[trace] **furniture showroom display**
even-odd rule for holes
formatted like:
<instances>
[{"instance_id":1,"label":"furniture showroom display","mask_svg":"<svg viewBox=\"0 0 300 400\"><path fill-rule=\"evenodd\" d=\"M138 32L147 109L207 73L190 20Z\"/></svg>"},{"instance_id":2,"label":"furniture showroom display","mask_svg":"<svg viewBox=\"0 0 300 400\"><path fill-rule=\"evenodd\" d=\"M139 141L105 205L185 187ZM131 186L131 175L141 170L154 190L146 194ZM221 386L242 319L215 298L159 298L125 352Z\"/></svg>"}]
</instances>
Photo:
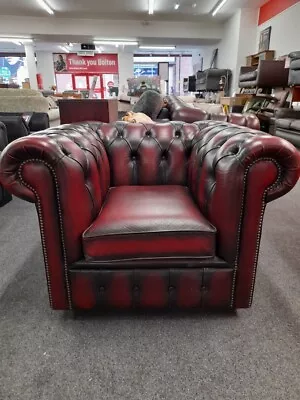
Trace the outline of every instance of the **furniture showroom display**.
<instances>
[{"instance_id":1,"label":"furniture showroom display","mask_svg":"<svg viewBox=\"0 0 300 400\"><path fill-rule=\"evenodd\" d=\"M114 122L118 120L118 99L62 99L58 101L60 113L61 124L73 123L85 121L89 121Z\"/></svg>"},{"instance_id":2,"label":"furniture showroom display","mask_svg":"<svg viewBox=\"0 0 300 400\"><path fill-rule=\"evenodd\" d=\"M285 66L285 61L271 60L260 60L258 66L242 66L240 70L239 81L239 87L242 89L265 89L267 92L274 88L283 88L288 86L288 78L289 70Z\"/></svg>"},{"instance_id":3,"label":"furniture showroom display","mask_svg":"<svg viewBox=\"0 0 300 400\"><path fill-rule=\"evenodd\" d=\"M234 123L234 124L242 126L246 126L253 129L260 130L260 123L258 118L254 114L248 113L250 114L231 113L227 114L221 113L210 113L198 108L190 106L184 101L184 97L170 96L165 96L168 104L169 116L166 112L163 116L171 121L183 121L188 123L192 123L197 121L210 120L215 120ZM210 106L219 106L214 104L213 104Z\"/></svg>"},{"instance_id":4,"label":"furniture showroom display","mask_svg":"<svg viewBox=\"0 0 300 400\"><path fill-rule=\"evenodd\" d=\"M289 86L291 87L292 97L292 101L295 102L300 102L300 51L296 51L289 54L290 61L289 78Z\"/></svg>"},{"instance_id":5,"label":"furniture showroom display","mask_svg":"<svg viewBox=\"0 0 300 400\"><path fill-rule=\"evenodd\" d=\"M300 169L300 159L295 147L283 139L255 130L219 121L201 121L193 124L178 122L145 125L120 122L114 124L86 123L61 126L30 135L13 142L4 149L0 161L0 181L12 194L36 204L39 220L50 303L52 309L144 309L234 309L250 307L252 303L265 205L289 192L298 181Z\"/></svg>"},{"instance_id":6,"label":"furniture showroom display","mask_svg":"<svg viewBox=\"0 0 300 400\"><path fill-rule=\"evenodd\" d=\"M196 74L196 91L205 92L220 92L221 83L223 83L225 95L228 95L230 84L232 74L231 70L227 69L210 68L203 71L198 71Z\"/></svg>"},{"instance_id":7,"label":"furniture showroom display","mask_svg":"<svg viewBox=\"0 0 300 400\"><path fill-rule=\"evenodd\" d=\"M292 109L286 108L282 108L277 110L276 111L273 120L272 128L270 133L274 135L285 139L291 142L295 146L300 149L300 111Z\"/></svg>"}]
</instances>

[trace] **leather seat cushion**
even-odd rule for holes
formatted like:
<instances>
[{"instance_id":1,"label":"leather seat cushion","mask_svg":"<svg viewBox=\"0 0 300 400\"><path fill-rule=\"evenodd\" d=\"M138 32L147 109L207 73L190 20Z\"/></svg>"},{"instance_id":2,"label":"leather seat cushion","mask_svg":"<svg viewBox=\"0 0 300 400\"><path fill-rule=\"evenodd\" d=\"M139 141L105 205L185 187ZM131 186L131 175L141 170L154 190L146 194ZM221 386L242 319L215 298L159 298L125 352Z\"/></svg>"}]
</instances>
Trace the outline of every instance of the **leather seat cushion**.
<instances>
[{"instance_id":1,"label":"leather seat cushion","mask_svg":"<svg viewBox=\"0 0 300 400\"><path fill-rule=\"evenodd\" d=\"M186 187L173 185L173 186L165 185L161 186L123 186L111 188L108 193L105 204L94 222L83 234L83 247L86 261L130 259L176 258L180 257L189 258L210 258L215 256L215 250L216 230L199 211Z\"/></svg>"},{"instance_id":2,"label":"leather seat cushion","mask_svg":"<svg viewBox=\"0 0 300 400\"><path fill-rule=\"evenodd\" d=\"M239 80L241 82L255 81L257 78L257 70L256 70L254 71L253 71L246 73L240 75Z\"/></svg>"}]
</instances>

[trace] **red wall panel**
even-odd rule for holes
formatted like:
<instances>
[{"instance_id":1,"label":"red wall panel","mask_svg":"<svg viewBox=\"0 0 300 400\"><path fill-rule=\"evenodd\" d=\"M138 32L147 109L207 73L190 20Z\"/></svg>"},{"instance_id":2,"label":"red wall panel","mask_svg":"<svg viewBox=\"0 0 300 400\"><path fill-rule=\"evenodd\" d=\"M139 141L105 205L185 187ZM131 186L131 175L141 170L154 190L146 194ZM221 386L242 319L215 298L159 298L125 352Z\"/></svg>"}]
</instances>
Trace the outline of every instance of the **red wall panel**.
<instances>
[{"instance_id":1,"label":"red wall panel","mask_svg":"<svg viewBox=\"0 0 300 400\"><path fill-rule=\"evenodd\" d=\"M260 25L269 20L277 15L300 1L300 0L270 0L264 5L260 8L259 20L258 25Z\"/></svg>"}]
</instances>

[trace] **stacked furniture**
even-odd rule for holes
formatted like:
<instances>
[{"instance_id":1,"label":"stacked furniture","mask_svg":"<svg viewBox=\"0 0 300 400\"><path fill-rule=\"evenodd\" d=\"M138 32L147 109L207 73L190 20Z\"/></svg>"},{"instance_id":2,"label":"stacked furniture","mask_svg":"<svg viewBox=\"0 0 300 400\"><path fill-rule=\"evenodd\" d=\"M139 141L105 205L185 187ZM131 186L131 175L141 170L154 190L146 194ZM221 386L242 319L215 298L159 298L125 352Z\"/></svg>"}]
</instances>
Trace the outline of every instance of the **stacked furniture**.
<instances>
[{"instance_id":1,"label":"stacked furniture","mask_svg":"<svg viewBox=\"0 0 300 400\"><path fill-rule=\"evenodd\" d=\"M285 67L285 61L271 60L260 60L258 66L242 66L240 70L239 81L239 87L242 89L256 89L256 93L259 89L263 89L266 93L270 93L273 88L283 88L288 86L288 75L289 71Z\"/></svg>"},{"instance_id":2,"label":"stacked furniture","mask_svg":"<svg viewBox=\"0 0 300 400\"><path fill-rule=\"evenodd\" d=\"M224 82L225 86L224 91L225 89L225 95L228 95L228 91L230 86L230 82L232 74L231 70L227 69L212 68L202 71L198 71L196 74L196 91L205 92L220 92L220 82Z\"/></svg>"},{"instance_id":3,"label":"stacked furniture","mask_svg":"<svg viewBox=\"0 0 300 400\"><path fill-rule=\"evenodd\" d=\"M291 190L298 180L300 169L300 162L297 149L285 140L257 131L223 122L203 121L192 124L171 122L166 124L88 123L61 126L28 136L12 143L4 150L0 162L0 182L14 194L36 204L40 224L50 304L53 309L142 309L146 308L165 309L234 309L251 307L253 298L263 218L266 204L282 196Z\"/></svg>"},{"instance_id":4,"label":"stacked furniture","mask_svg":"<svg viewBox=\"0 0 300 400\"><path fill-rule=\"evenodd\" d=\"M5 125L1 122L0 123L0 153L2 152L7 145L8 143L7 134ZM6 190L3 187L0 182L0 207L4 206L6 204L13 199L10 193Z\"/></svg>"},{"instance_id":5,"label":"stacked furniture","mask_svg":"<svg viewBox=\"0 0 300 400\"><path fill-rule=\"evenodd\" d=\"M290 60L289 81L289 86L291 87L292 95L292 101L295 102L299 102L300 100L300 51L296 51L289 54Z\"/></svg>"}]
</instances>

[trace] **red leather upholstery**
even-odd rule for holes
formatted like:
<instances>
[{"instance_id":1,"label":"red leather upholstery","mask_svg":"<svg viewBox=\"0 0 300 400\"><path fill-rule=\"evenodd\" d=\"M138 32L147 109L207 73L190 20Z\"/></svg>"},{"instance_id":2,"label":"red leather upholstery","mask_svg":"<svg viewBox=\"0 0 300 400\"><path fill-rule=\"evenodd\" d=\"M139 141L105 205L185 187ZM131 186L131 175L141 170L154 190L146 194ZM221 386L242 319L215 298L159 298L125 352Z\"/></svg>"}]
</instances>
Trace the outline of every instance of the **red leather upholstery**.
<instances>
[{"instance_id":1,"label":"red leather upholstery","mask_svg":"<svg viewBox=\"0 0 300 400\"><path fill-rule=\"evenodd\" d=\"M248 113L243 114L235 113L231 113L227 114L211 114L209 119L213 120L214 121L218 121L227 122L241 126L245 126L251 129L258 130L260 130L260 121L258 117L254 114Z\"/></svg>"},{"instance_id":2,"label":"red leather upholstery","mask_svg":"<svg viewBox=\"0 0 300 400\"><path fill-rule=\"evenodd\" d=\"M265 204L289 192L299 179L300 162L297 150L285 140L244 127L216 121L201 121L193 124L175 123L145 126L141 125L88 123L55 128L17 140L5 148L0 159L0 182L5 189L22 198L36 203L39 217L50 303L54 309L87 308L110 306L123 307L229 307L234 308L249 307L252 301ZM126 213L132 213L131 226L144 228L155 219L156 208L151 209L143 195L144 208L147 221L141 223L142 203L134 207L133 196L110 198L112 192L136 190L134 186L125 189L124 185L139 185L140 191L150 191L152 185L159 185L166 198L157 199L164 211L156 225L161 228L165 218L174 218L174 227L165 224L165 228L172 240L162 251L172 257L162 257L161 252L146 254L144 246L142 260L139 246L132 246L110 249L111 253L103 255L106 250L101 248L100 260L88 260L84 258L83 245L88 256L88 250L81 236L89 228L95 232L116 232L126 220ZM215 256L201 240L201 247L206 249L205 258L191 254L192 245L186 238L191 234L184 231L184 227L204 224L204 219L191 218L196 212L194 206L217 229ZM172 242L175 225L187 247ZM119 260L113 259L125 250L137 258ZM173 185L183 186L176 195L171 195ZM187 197L184 185L188 187L195 204ZM150 232L145 234L151 248ZM161 234L156 234L155 241L159 244ZM131 159L133 150L137 158L134 163ZM183 250L183 255L178 256L177 250ZM123 132L124 137L119 137L119 132Z\"/></svg>"},{"instance_id":3,"label":"red leather upholstery","mask_svg":"<svg viewBox=\"0 0 300 400\"><path fill-rule=\"evenodd\" d=\"M123 186L110 189L104 206L95 221L83 234L83 242L85 257L88 260L136 259L163 258L167 257L212 258L215 254L215 238L216 230L201 214L189 194L188 189L182 186L165 186Z\"/></svg>"},{"instance_id":4,"label":"red leather upholstery","mask_svg":"<svg viewBox=\"0 0 300 400\"><path fill-rule=\"evenodd\" d=\"M172 121L183 121L188 123L192 123L196 121L208 120L210 116L208 113L200 109L198 109L187 106L187 104L176 96L167 96L168 108L170 112L170 116Z\"/></svg>"},{"instance_id":5,"label":"red leather upholstery","mask_svg":"<svg viewBox=\"0 0 300 400\"><path fill-rule=\"evenodd\" d=\"M107 150L108 154L111 171L111 180L112 186L129 185L159 185L163 184L178 185L187 185L187 165L191 147L191 142L198 127L181 123L169 123L150 125L138 124L118 123L113 125L111 124L101 125L97 132L99 136L103 141Z\"/></svg>"}]
</instances>

